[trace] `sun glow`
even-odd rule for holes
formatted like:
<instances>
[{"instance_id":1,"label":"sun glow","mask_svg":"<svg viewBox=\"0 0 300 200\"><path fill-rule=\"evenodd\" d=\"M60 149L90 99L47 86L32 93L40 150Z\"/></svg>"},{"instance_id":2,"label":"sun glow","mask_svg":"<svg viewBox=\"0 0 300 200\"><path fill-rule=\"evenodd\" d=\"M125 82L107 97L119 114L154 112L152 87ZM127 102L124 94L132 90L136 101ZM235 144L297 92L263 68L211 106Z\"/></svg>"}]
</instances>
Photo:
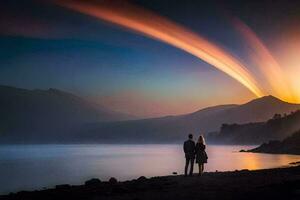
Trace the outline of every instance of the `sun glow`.
<instances>
[{"instance_id":1,"label":"sun glow","mask_svg":"<svg viewBox=\"0 0 300 200\"><path fill-rule=\"evenodd\" d=\"M271 88L269 89L270 93L285 101L294 102L296 101L296 97L291 90L291 86L288 84L287 79L280 65L272 55L271 53L265 45L252 30L248 26L238 19L233 19L234 24L237 29L244 37L248 44L252 50L250 56L263 75L266 79Z\"/></svg>"},{"instance_id":2,"label":"sun glow","mask_svg":"<svg viewBox=\"0 0 300 200\"><path fill-rule=\"evenodd\" d=\"M288 84L289 84L292 91L293 96L294 94L295 103L299 103L300 101L300 77L299 79L300 71L300 56L299 58L300 52L300 30L299 26L293 24L286 28L279 38L276 40L277 45L276 49L278 49L277 52L277 57L279 58L279 62L283 64L280 64L285 67L285 76L288 77Z\"/></svg>"}]
</instances>

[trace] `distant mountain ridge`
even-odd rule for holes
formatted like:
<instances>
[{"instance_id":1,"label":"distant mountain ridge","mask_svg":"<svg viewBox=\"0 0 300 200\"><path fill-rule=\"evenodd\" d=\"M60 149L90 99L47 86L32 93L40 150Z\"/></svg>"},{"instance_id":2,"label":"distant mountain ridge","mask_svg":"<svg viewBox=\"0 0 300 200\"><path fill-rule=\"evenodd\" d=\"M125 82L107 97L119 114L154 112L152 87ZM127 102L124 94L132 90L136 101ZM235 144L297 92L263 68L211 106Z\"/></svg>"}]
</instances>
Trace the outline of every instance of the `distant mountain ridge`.
<instances>
[{"instance_id":1,"label":"distant mountain ridge","mask_svg":"<svg viewBox=\"0 0 300 200\"><path fill-rule=\"evenodd\" d=\"M239 123L262 122L272 118L275 113L284 114L300 109L300 104L291 104L280 100L272 96L266 96L251 101L245 104L239 105L224 105L206 108L190 114L149 119L118 122L102 123L98 123L90 124L85 127L78 133L83 140L89 140L103 142L124 142L128 143L135 142L145 143L158 142L178 142L184 140L189 132L198 135L216 131L225 123Z\"/></svg>"},{"instance_id":2,"label":"distant mountain ridge","mask_svg":"<svg viewBox=\"0 0 300 200\"><path fill-rule=\"evenodd\" d=\"M184 140L189 132L198 135L219 130L222 124L258 122L262 122L267 120L277 113L283 114L300 109L300 105L284 102L272 96L268 96L253 100L245 104L239 105L232 104L215 106L202 109L193 113L183 115L146 119L134 120L129 116L107 110L80 97L57 89L41 90L28 90L5 86L0 86L0 142L5 143L23 142L26 143L94 143L161 143L178 142Z\"/></svg>"},{"instance_id":3,"label":"distant mountain ridge","mask_svg":"<svg viewBox=\"0 0 300 200\"><path fill-rule=\"evenodd\" d=\"M105 121L112 121L130 119L127 115L120 113L110 111L75 95L56 89L51 88L47 90L31 90L23 89L7 86L0 86L0 138L1 142L6 140L19 141L25 141L41 135L47 140L52 138L50 137L65 138L64 134L68 135L82 125L86 123Z\"/></svg>"}]
</instances>

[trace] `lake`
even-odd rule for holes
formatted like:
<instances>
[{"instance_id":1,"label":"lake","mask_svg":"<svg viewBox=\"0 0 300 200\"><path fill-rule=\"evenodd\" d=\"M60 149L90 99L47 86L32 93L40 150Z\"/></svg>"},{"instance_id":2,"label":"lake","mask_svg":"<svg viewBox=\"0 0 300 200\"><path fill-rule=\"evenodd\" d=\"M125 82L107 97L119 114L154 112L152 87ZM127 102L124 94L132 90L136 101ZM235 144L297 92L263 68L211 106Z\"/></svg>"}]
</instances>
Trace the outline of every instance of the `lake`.
<instances>
[{"instance_id":1,"label":"lake","mask_svg":"<svg viewBox=\"0 0 300 200\"><path fill-rule=\"evenodd\" d=\"M96 177L102 180L107 180L111 177L115 177L119 180L125 180L137 178L141 176L151 177L156 176L169 175L173 172L183 173L185 159L182 150L182 145L98 145L94 144L92 145L0 145L0 194L5 194L12 191L41 189L44 187L52 187L58 184L82 184L85 180ZM275 155L267 154L239 153L239 149L250 149L254 146L236 146L208 145L207 152L209 157L207 166L205 164L205 171L224 171L240 169L256 169L278 167L300 160L300 156L292 155ZM195 166L195 173L199 169Z\"/></svg>"}]
</instances>

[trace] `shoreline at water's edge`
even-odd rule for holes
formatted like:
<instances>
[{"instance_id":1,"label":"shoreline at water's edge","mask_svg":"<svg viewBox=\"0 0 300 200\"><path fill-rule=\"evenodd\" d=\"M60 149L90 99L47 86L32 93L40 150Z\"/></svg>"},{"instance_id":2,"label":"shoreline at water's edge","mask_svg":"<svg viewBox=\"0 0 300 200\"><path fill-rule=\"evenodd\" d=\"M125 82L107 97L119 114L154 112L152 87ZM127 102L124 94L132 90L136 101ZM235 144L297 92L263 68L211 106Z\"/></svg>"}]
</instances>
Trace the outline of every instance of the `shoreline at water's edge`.
<instances>
[{"instance_id":1,"label":"shoreline at water's edge","mask_svg":"<svg viewBox=\"0 0 300 200\"><path fill-rule=\"evenodd\" d=\"M251 153L262 154L266 154L281 155L290 155L299 156L300 154L299 152L291 152L293 153L285 152L280 152L264 151L258 151L254 150L257 149L256 147L255 149L245 150L246 149L242 149L238 152L243 153Z\"/></svg>"},{"instance_id":2,"label":"shoreline at water's edge","mask_svg":"<svg viewBox=\"0 0 300 200\"><path fill-rule=\"evenodd\" d=\"M23 191L0 196L0 200L29 199L71 199L75 200L84 199L175 199L187 199L185 198L195 199L199 198L206 199L250 199L255 197L255 199L263 199L283 197L291 197L296 198L300 197L300 165L295 166L285 167L280 168L253 170L240 170L225 172L209 172L205 173L201 176L185 177L181 175L156 177L149 178L141 177L135 180L119 182L115 179L105 182L95 179L88 181L83 185L57 185L55 188L36 191ZM299 165L299 162L294 163Z\"/></svg>"}]
</instances>

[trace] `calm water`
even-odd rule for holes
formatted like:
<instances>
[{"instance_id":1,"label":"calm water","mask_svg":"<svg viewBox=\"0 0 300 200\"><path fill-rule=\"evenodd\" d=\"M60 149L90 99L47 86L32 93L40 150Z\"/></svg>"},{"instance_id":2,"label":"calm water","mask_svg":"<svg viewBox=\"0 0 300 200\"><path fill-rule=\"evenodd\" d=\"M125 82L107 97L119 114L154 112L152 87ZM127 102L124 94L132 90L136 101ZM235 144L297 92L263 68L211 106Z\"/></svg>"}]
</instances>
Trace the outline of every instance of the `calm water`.
<instances>
[{"instance_id":1,"label":"calm water","mask_svg":"<svg viewBox=\"0 0 300 200\"><path fill-rule=\"evenodd\" d=\"M72 184L80 184L90 178L97 177L102 180L106 180L110 177L114 176L119 180L124 180L136 178L143 175L147 177L165 175L169 175L173 172L183 173L184 157L181 145L6 145L0 147L0 194L4 194L13 191L39 189L43 187L51 187L57 184L69 183ZM210 145L207 150L209 158L209 162L206 166L206 171L223 171L239 169L252 169L269 168L287 165L288 163L300 160L300 156L242 153L237 152L241 149L249 149L253 146L224 146Z\"/></svg>"}]
</instances>

